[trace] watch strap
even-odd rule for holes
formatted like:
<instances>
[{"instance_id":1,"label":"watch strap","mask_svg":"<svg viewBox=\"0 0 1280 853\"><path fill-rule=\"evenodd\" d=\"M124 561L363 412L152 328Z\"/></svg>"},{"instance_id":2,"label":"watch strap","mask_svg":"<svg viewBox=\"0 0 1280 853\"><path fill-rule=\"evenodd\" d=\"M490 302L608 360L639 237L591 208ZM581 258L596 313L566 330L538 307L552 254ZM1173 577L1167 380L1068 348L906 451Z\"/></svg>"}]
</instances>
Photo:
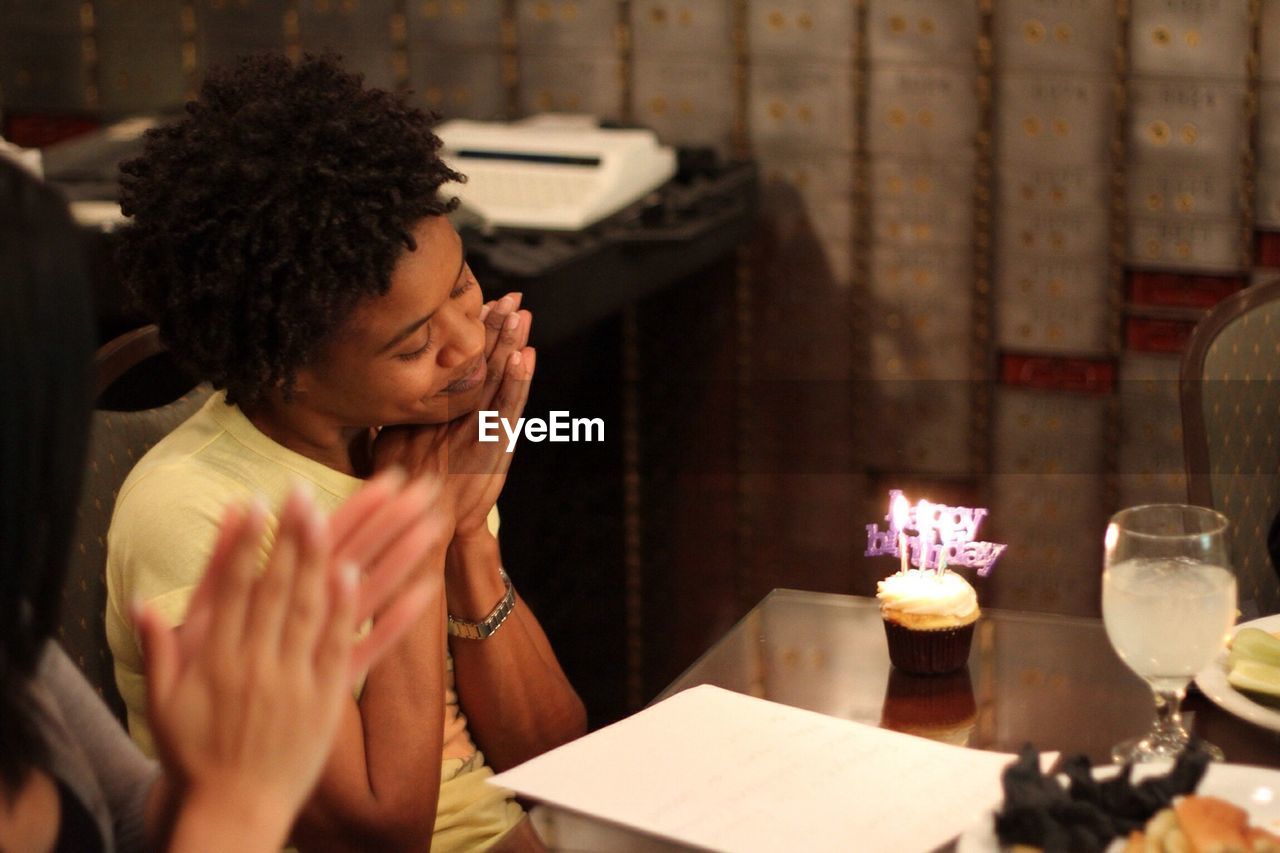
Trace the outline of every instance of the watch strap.
<instances>
[{"instance_id":1,"label":"watch strap","mask_svg":"<svg viewBox=\"0 0 1280 853\"><path fill-rule=\"evenodd\" d=\"M474 622L458 619L451 614L448 615L447 628L449 635L469 640L484 640L496 632L513 610L516 602L514 588L505 570L499 567L500 576L506 589L503 598L488 615L478 622Z\"/></svg>"}]
</instances>

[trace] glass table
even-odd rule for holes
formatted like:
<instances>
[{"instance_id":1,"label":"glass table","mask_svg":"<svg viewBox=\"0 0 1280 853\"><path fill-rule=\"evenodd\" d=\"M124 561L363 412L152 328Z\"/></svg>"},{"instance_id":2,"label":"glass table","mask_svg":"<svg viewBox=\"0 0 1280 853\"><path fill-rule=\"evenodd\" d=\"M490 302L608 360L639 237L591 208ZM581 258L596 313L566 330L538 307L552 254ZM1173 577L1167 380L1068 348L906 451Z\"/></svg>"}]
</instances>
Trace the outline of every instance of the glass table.
<instances>
[{"instance_id":1,"label":"glass table","mask_svg":"<svg viewBox=\"0 0 1280 853\"><path fill-rule=\"evenodd\" d=\"M975 631L968 666L955 675L911 677L890 666L878 603L873 598L778 589L773 591L653 701L657 702L687 688L708 684L809 710L973 748L1015 753L1026 743L1067 756L1084 753L1096 764L1109 763L1110 748L1118 741L1147 731L1154 713L1150 690L1114 655L1100 619L986 609ZM1189 729L1223 748L1229 762L1280 767L1280 735L1239 719L1194 693L1183 706ZM673 850L681 848L557 810L538 807L533 818L553 850Z\"/></svg>"},{"instance_id":2,"label":"glass table","mask_svg":"<svg viewBox=\"0 0 1280 853\"><path fill-rule=\"evenodd\" d=\"M912 677L891 667L878 605L873 598L777 589L770 594L656 698L655 702L697 684L710 684L789 705L976 748L1015 752L1028 742L1041 749L1087 755L1096 763L1109 763L1110 748L1121 739L1146 732L1154 712L1150 690L1115 656L1099 619L986 609L975 631L968 668L950 677ZM1229 762L1280 767L1280 734L1240 720L1197 694L1185 702L1190 730L1223 747Z\"/></svg>"}]
</instances>

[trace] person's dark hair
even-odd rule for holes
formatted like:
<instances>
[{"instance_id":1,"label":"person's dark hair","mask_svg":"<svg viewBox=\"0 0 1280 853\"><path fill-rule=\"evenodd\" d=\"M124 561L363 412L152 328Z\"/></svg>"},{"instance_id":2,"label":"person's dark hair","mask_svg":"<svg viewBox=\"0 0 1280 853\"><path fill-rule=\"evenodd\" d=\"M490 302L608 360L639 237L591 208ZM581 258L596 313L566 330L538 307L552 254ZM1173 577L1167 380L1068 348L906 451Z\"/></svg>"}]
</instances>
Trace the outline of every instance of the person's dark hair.
<instances>
[{"instance_id":1,"label":"person's dark hair","mask_svg":"<svg viewBox=\"0 0 1280 853\"><path fill-rule=\"evenodd\" d=\"M91 403L89 377L93 338L88 282L80 256L80 241L61 197L26 172L0 157L0 358L0 538L0 797L9 798L22 784L31 768L47 760L46 748L33 719L29 686L44 646L54 630L80 488Z\"/></svg>"},{"instance_id":2,"label":"person's dark hair","mask_svg":"<svg viewBox=\"0 0 1280 853\"><path fill-rule=\"evenodd\" d=\"M296 371L320 352L359 301L388 292L393 267L403 250L416 248L410 232L426 216L446 214L457 202L439 197L441 184L462 179L439 159L440 140L430 130L431 116L408 105L402 96L363 87L361 77L343 71L336 56L307 57L295 65L277 54L248 59L226 72L212 72L182 121L149 131L143 156L122 165L121 205L134 224L124 230L119 255L122 273L138 305L160 326L162 340L189 370L227 392L228 401L252 404L277 385L289 393Z\"/></svg>"}]
</instances>

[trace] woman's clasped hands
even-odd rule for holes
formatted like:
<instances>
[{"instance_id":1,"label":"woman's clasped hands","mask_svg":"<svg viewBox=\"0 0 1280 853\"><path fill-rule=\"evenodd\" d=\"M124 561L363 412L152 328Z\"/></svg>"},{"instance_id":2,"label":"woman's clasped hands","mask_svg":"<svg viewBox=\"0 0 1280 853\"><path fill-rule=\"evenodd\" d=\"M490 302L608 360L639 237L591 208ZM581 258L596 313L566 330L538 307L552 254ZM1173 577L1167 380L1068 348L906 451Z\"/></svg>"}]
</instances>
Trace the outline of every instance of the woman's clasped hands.
<instances>
[{"instance_id":1,"label":"woman's clasped hands","mask_svg":"<svg viewBox=\"0 0 1280 853\"><path fill-rule=\"evenodd\" d=\"M374 445L374 467L378 470L397 465L414 474L432 474L446 477L446 497L453 504L456 537L464 538L484 531L487 517L502 490L512 458L503 429L498 427L499 442L479 442L481 412L493 412L514 429L524 410L536 364L536 349L527 345L532 321L531 312L520 309L521 293L511 293L482 307L480 315L485 333L486 380L478 408L443 424L392 426L381 430Z\"/></svg>"}]
</instances>

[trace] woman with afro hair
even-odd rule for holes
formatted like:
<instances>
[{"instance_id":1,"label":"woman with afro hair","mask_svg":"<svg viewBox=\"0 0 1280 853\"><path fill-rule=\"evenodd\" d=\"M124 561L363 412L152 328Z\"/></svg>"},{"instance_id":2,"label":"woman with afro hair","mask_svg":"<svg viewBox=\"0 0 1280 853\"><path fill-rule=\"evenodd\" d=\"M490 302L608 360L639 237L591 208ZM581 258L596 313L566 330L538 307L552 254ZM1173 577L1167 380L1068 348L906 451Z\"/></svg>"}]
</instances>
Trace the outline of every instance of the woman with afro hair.
<instances>
[{"instance_id":1,"label":"woman with afro hair","mask_svg":"<svg viewBox=\"0 0 1280 853\"><path fill-rule=\"evenodd\" d=\"M122 234L120 262L127 284L180 364L219 390L206 405L141 459L120 490L108 540L108 633L133 735L146 751L152 748L139 649L125 617L128 602L139 601L179 624L212 544L221 506L256 495L274 507L298 480L307 484L322 510L337 506L373 474L390 466L445 480L428 512L448 523L452 536L417 572L432 591L424 616L371 672L347 707L332 755L292 835L302 850L540 849L542 845L510 793L485 783L488 777L584 733L585 713L536 619L502 570L495 505L511 459L501 443L478 442L478 411L495 409L503 419L520 417L537 357L527 344L531 319L516 293L486 304L446 214L457 202L440 196L442 184L463 179L442 162L428 115L346 73L334 57L307 57L296 63L269 55L211 74L182 120L149 132L144 154L122 167L121 206L132 221Z\"/></svg>"}]
</instances>

